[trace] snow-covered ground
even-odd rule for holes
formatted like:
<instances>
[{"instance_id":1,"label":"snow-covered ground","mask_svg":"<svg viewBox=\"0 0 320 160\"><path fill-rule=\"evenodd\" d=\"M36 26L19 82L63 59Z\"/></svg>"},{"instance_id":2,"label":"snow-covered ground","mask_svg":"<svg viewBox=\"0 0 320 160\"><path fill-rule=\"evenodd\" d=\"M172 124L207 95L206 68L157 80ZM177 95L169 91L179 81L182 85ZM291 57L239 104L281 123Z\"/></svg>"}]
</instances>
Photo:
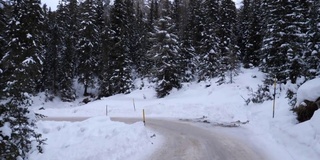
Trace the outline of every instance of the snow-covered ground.
<instances>
[{"instance_id":1,"label":"snow-covered ground","mask_svg":"<svg viewBox=\"0 0 320 160\"><path fill-rule=\"evenodd\" d=\"M284 93L278 93L275 105L275 118L272 118L272 111L273 101L268 101L262 104L254 104L250 103L247 107L243 98L248 98L251 93L257 89L258 84L262 84L263 74L256 69L242 69L242 73L235 77L235 83L217 86L214 79L211 83L186 83L181 90L172 91L170 95L161 99L157 99L155 92L151 84L144 83L144 87L126 95L117 95L99 100L86 104L79 103L83 98L74 103L63 103L57 99L44 103L44 96L39 96L34 98L33 111L52 117L97 117L81 122L58 122L42 121L38 122L39 131L44 137L48 139L44 154L40 155L35 153L30 158L35 160L46 159L55 160L64 159L73 160L94 159L98 160L135 159L144 159L160 146L162 141L160 135L155 138L151 138L154 133L144 127L142 123L136 123L132 125L110 121L106 114L106 108L109 117L142 117L142 109L145 110L147 119L152 117L171 118L199 118L205 116L211 122L215 122L219 123L240 121L243 122L248 121L250 122L237 128L221 128L222 132L241 138L261 151L269 155L272 160L318 160L320 156L320 125L315 123L320 123L320 111L317 111L311 120L298 125L294 115L291 111ZM136 86L140 85L142 81L137 81ZM280 86L284 89L288 86ZM45 110L38 110L43 107ZM214 126L207 125L209 128Z\"/></svg>"},{"instance_id":2,"label":"snow-covered ground","mask_svg":"<svg viewBox=\"0 0 320 160\"><path fill-rule=\"evenodd\" d=\"M158 137L151 138L154 133L145 128L142 122L137 123L130 125L118 122L113 122L105 116L101 116L99 117L91 118L82 122L66 122L44 121L38 122L38 132L42 133L43 137L47 139L44 149L44 154L40 154L36 152L32 153L31 158L33 160L64 160L62 159L71 160L121 160L125 159L140 160L144 157L150 156L150 154L162 143Z\"/></svg>"}]
</instances>

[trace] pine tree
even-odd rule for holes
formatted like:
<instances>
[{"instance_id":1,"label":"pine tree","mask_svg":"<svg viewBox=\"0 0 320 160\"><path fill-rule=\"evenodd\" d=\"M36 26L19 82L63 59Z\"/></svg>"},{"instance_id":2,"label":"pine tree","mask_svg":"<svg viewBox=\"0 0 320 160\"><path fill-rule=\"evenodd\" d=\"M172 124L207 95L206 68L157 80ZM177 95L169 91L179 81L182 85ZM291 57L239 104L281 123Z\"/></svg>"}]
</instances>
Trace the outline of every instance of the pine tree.
<instances>
[{"instance_id":1,"label":"pine tree","mask_svg":"<svg viewBox=\"0 0 320 160\"><path fill-rule=\"evenodd\" d=\"M110 49L112 48L111 44L111 31L108 25L107 24L103 31L101 37L102 35L102 51L100 60L102 60L98 63L100 63L101 71L98 77L99 83L99 97L104 97L111 96L112 94L109 89L111 84L110 81L110 74L111 74L109 69L110 55Z\"/></svg>"},{"instance_id":2,"label":"pine tree","mask_svg":"<svg viewBox=\"0 0 320 160\"><path fill-rule=\"evenodd\" d=\"M1 1L0 2L0 77L3 77L3 68L4 68L3 64L3 60L2 60L5 54L4 55L5 51L6 41L5 37L6 33L6 28L5 28L7 24L8 18L8 16L5 9L9 7L5 7L5 2ZM0 81L0 98L1 100L4 95L5 97L4 93L5 95L4 91L3 91L6 86L5 87L5 82L3 78L1 78Z\"/></svg>"},{"instance_id":3,"label":"pine tree","mask_svg":"<svg viewBox=\"0 0 320 160\"><path fill-rule=\"evenodd\" d=\"M147 51L150 45L148 39L148 32L150 28L148 26L148 21L146 16L142 8L140 3L138 3L136 7L135 14L135 23L133 27L133 33L132 42L134 45L132 60L136 71L138 75L138 77L145 77L148 75L149 69L151 65L150 61L146 56Z\"/></svg>"},{"instance_id":4,"label":"pine tree","mask_svg":"<svg viewBox=\"0 0 320 160\"><path fill-rule=\"evenodd\" d=\"M275 77L277 78L279 83L286 83L288 75L289 62L287 54L292 54L293 50L289 48L290 46L288 43L285 30L288 24L284 18L288 13L288 6L289 6L288 2L282 1L270 1L264 6L269 7L264 10L269 10L269 15L266 19L268 24L267 29L265 36L263 40L263 45L261 51L263 54L262 71L268 74L268 78L266 80L266 84L272 84Z\"/></svg>"},{"instance_id":5,"label":"pine tree","mask_svg":"<svg viewBox=\"0 0 320 160\"><path fill-rule=\"evenodd\" d=\"M140 59L137 58L139 58L139 54L143 54L142 53L138 53L139 51L141 41L141 37L144 36L143 30L145 29L141 28L137 28L140 27L142 27L138 24L143 22L142 21L138 22L138 17L135 5L133 0L125 0L126 19L125 20L127 24L127 29L126 33L127 37L126 46L128 46L128 51L127 55L131 64L129 64L131 69L132 69L132 72L137 72ZM136 77L131 77L134 78L138 78Z\"/></svg>"},{"instance_id":6,"label":"pine tree","mask_svg":"<svg viewBox=\"0 0 320 160\"><path fill-rule=\"evenodd\" d=\"M74 101L76 97L74 88L73 87L73 81L75 77L76 59L76 42L78 38L77 34L78 30L79 23L77 11L78 6L76 0L62 0L58 6L57 15L57 21L58 27L62 34L62 50L60 51L59 70L58 76L60 80L58 84L60 92L60 96L63 101Z\"/></svg>"},{"instance_id":7,"label":"pine tree","mask_svg":"<svg viewBox=\"0 0 320 160\"><path fill-rule=\"evenodd\" d=\"M107 57L108 62L107 68L104 72L104 79L109 80L108 82L102 82L105 84L102 86L100 86L100 91L100 95L110 96L115 94L124 93L128 93L131 91L132 87L131 66L130 68L131 63L129 56L129 31L130 29L127 24L129 24L128 14L126 10L126 4L124 0L116 0L114 3L114 7L111 11L111 25L109 34L111 37L109 45L113 47L109 49ZM101 91L105 91L103 94Z\"/></svg>"},{"instance_id":8,"label":"pine tree","mask_svg":"<svg viewBox=\"0 0 320 160\"><path fill-rule=\"evenodd\" d=\"M167 16L171 18L173 15L173 8L172 4L170 0L160 0L159 3L159 8L158 8L160 12L159 11L159 16L162 17L163 17Z\"/></svg>"},{"instance_id":9,"label":"pine tree","mask_svg":"<svg viewBox=\"0 0 320 160\"><path fill-rule=\"evenodd\" d=\"M88 87L93 87L95 82L95 75L98 63L99 47L99 28L96 21L98 16L97 15L97 7L93 0L87 0L83 2L80 16L81 20L79 32L79 39L77 43L77 55L79 58L79 63L77 68L78 76L79 76L78 81L84 85L84 95L87 96L89 92L87 91Z\"/></svg>"},{"instance_id":10,"label":"pine tree","mask_svg":"<svg viewBox=\"0 0 320 160\"><path fill-rule=\"evenodd\" d=\"M149 19L149 26L148 26L151 31L156 20L158 20L159 16L159 11L158 0L151 0L150 5L150 11L148 21Z\"/></svg>"},{"instance_id":11,"label":"pine tree","mask_svg":"<svg viewBox=\"0 0 320 160\"><path fill-rule=\"evenodd\" d=\"M101 45L101 51L99 65L100 70L98 75L99 89L98 97L104 97L111 96L112 94L109 89L110 85L110 76L109 65L110 59L109 61L110 56L110 52L113 47L112 44L112 35L113 33L111 29L109 10L110 8L109 3L108 3L103 7L108 9L105 12L103 24L106 24L101 26L101 33L100 38L101 36L101 42L100 47Z\"/></svg>"},{"instance_id":12,"label":"pine tree","mask_svg":"<svg viewBox=\"0 0 320 160\"><path fill-rule=\"evenodd\" d=\"M189 30L190 34L193 34L192 41L192 46L194 47L195 51L195 53L199 54L202 53L201 48L202 44L201 43L203 38L204 24L204 16L205 18L203 11L204 11L202 3L202 0L193 0L195 1L190 1L189 8L190 15L190 19L188 21Z\"/></svg>"},{"instance_id":13,"label":"pine tree","mask_svg":"<svg viewBox=\"0 0 320 160\"><path fill-rule=\"evenodd\" d=\"M179 76L180 72L179 71L180 50L178 44L178 37L172 33L172 24L170 23L172 19L166 16L159 19L156 26L154 31L151 34L151 41L153 42L153 46L151 48L148 53L153 61L154 65L152 69L153 76L156 82L156 87L157 97L161 98L167 96L173 88L177 88L177 89L181 88L181 84Z\"/></svg>"},{"instance_id":14,"label":"pine tree","mask_svg":"<svg viewBox=\"0 0 320 160\"><path fill-rule=\"evenodd\" d=\"M221 2L220 16L221 20L219 22L220 26L217 32L218 37L220 42L218 46L219 46L219 52L220 50L219 59L219 68L217 71L218 76L219 80L217 82L218 84L222 84L226 82L226 73L228 73L230 77L228 78L230 78L229 82L233 84L233 77L236 73L236 71L239 65L238 50L238 48L236 38L236 18L237 16L235 4L232 0L226 0Z\"/></svg>"},{"instance_id":15,"label":"pine tree","mask_svg":"<svg viewBox=\"0 0 320 160\"><path fill-rule=\"evenodd\" d=\"M145 11L146 13L143 12L142 8L136 10L138 11L137 16L137 24L140 37L138 44L140 44L139 48L137 51L137 56L138 61L137 68L138 72L141 77L142 78L151 76L150 68L153 66L151 59L146 54L149 49L152 45L152 43L150 40L150 34L148 34L154 30L154 28L155 24L159 18L159 7L158 0L150 0L148 3L149 7L150 6L148 10Z\"/></svg>"},{"instance_id":16,"label":"pine tree","mask_svg":"<svg viewBox=\"0 0 320 160\"><path fill-rule=\"evenodd\" d=\"M242 5L238 12L239 12L239 17L240 21L238 25L238 26L240 29L241 33L238 41L240 49L243 55L242 56L243 63L245 68L249 68L249 64L248 60L249 58L244 56L247 56L245 51L248 44L250 23L252 18L251 13L252 15L252 9L253 11L251 0L243 0Z\"/></svg>"},{"instance_id":17,"label":"pine tree","mask_svg":"<svg viewBox=\"0 0 320 160\"><path fill-rule=\"evenodd\" d=\"M262 43L263 34L262 29L262 11L261 7L262 3L261 0L244 0L243 3L242 9L240 11L240 19L238 25L239 23L240 33L239 39L242 61L243 63L245 68L256 67L258 67L260 63L260 55L259 51L261 47Z\"/></svg>"},{"instance_id":18,"label":"pine tree","mask_svg":"<svg viewBox=\"0 0 320 160\"><path fill-rule=\"evenodd\" d=\"M308 66L307 70L305 71L307 79L312 79L320 75L320 25L320 2L316 0L309 0L310 10L309 9L310 20L308 24L309 25L309 29L307 32L308 39L307 42L307 46L308 50L305 56L306 58L306 66Z\"/></svg>"},{"instance_id":19,"label":"pine tree","mask_svg":"<svg viewBox=\"0 0 320 160\"><path fill-rule=\"evenodd\" d=\"M221 22L220 16L219 13L220 8L218 0L211 0L209 1L205 1L203 5L204 5L205 18L203 22L204 24L204 30L202 34L205 36L201 39L201 41L203 46L201 46L201 52L205 54L211 51L218 53L219 53L218 48L218 42L220 41L217 36L217 31L219 27L219 22Z\"/></svg>"},{"instance_id":20,"label":"pine tree","mask_svg":"<svg viewBox=\"0 0 320 160\"><path fill-rule=\"evenodd\" d=\"M109 27L106 24L107 18L106 9L107 5L105 4L104 0L96 0L95 2L94 0L95 7L95 11L96 13L94 17L95 24L97 27L97 31L98 35L97 39L98 43L98 47L94 49L97 51L97 65L95 71L95 73L99 81L99 75L102 71L103 67L102 66L102 60L103 54L105 51L105 46L104 42L106 38L105 39L104 34L105 28Z\"/></svg>"},{"instance_id":21,"label":"pine tree","mask_svg":"<svg viewBox=\"0 0 320 160\"><path fill-rule=\"evenodd\" d=\"M0 21L0 61L4 55L4 48L6 43L5 38L5 28L7 20L7 16L5 12L4 2L0 1L0 18L1 16Z\"/></svg>"},{"instance_id":22,"label":"pine tree","mask_svg":"<svg viewBox=\"0 0 320 160\"><path fill-rule=\"evenodd\" d=\"M185 4L183 5L181 4L179 5L180 9L176 9L176 14L180 15L176 15L180 21L176 20L175 19L176 23L180 23L180 24L178 28L176 27L178 31L176 33L180 37L181 61L182 76L181 78L183 83L184 82L189 82L195 80L197 76L196 74L196 70L198 66L197 61L195 50L193 43L194 33L189 29L194 27L192 26L194 22L195 21L191 18L195 18L195 16L193 16L193 6ZM176 5L180 4L177 0ZM193 1L194 4L197 1ZM185 16L180 16L182 15L187 15Z\"/></svg>"},{"instance_id":23,"label":"pine tree","mask_svg":"<svg viewBox=\"0 0 320 160\"><path fill-rule=\"evenodd\" d=\"M172 16L171 14L172 19L175 24L175 34L179 37L183 36L182 35L182 31L181 33L182 30L181 27L182 29L182 23L183 17L181 16L185 13L182 12L183 9L181 0L174 0L172 6Z\"/></svg>"},{"instance_id":24,"label":"pine tree","mask_svg":"<svg viewBox=\"0 0 320 160\"><path fill-rule=\"evenodd\" d=\"M220 49L219 47L220 37L218 37L217 32L218 28L220 27L219 24L220 20L219 9L220 8L219 3L217 0L212 0L210 1L206 1L204 2L205 12L205 16L203 28L203 32L201 33L203 36L201 40L200 52L197 53L200 54L199 76L199 80L208 80L217 76L217 70L220 68L220 64L218 64L219 60Z\"/></svg>"},{"instance_id":25,"label":"pine tree","mask_svg":"<svg viewBox=\"0 0 320 160\"><path fill-rule=\"evenodd\" d=\"M181 52L181 66L184 71L185 75L182 78L183 81L188 81L193 80L199 77L200 80L203 80L203 78L200 73L201 73L201 67L199 63L201 62L200 58L202 53L202 48L203 44L202 44L204 36L203 31L204 33L205 17L204 10L202 1L200 0L196 0L192 1L189 1L188 6L186 11L187 13L185 17L186 24L183 30L183 33L180 38L181 40L181 46L180 44Z\"/></svg>"},{"instance_id":26,"label":"pine tree","mask_svg":"<svg viewBox=\"0 0 320 160\"><path fill-rule=\"evenodd\" d=\"M263 56L262 71L266 72L269 78L265 79L267 84L272 84L272 79L276 77L280 83L285 83L289 80L294 84L303 71L302 68L304 68L304 62L302 57L304 57L305 48L306 30L307 26L301 24L307 24L305 15L306 15L307 4L304 4L304 2L296 1L272 1L268 3L271 8L268 19L269 19L268 29L266 33L264 38L262 50Z\"/></svg>"},{"instance_id":27,"label":"pine tree","mask_svg":"<svg viewBox=\"0 0 320 160\"><path fill-rule=\"evenodd\" d=\"M62 42L63 29L59 27L57 19L57 15L56 12L51 12L51 10L47 11L47 12L45 24L46 24L46 33L44 37L45 47L46 49L44 53L43 70L42 75L43 77L44 89L48 94L52 94L56 96L59 96L60 91L59 93L60 88L59 85L60 79L59 75L62 69L60 65L61 55L62 50L63 52L63 40Z\"/></svg>"},{"instance_id":28,"label":"pine tree","mask_svg":"<svg viewBox=\"0 0 320 160\"><path fill-rule=\"evenodd\" d=\"M14 1L11 3L8 22L5 27L6 34L5 37L7 44L4 49L6 54L2 57L1 62L3 65L3 71L2 78L6 85L4 90L8 103L0 105L0 128L8 128L9 132L0 132L0 153L1 159L28 159L28 155L35 143L39 152L43 152L41 146L44 141L41 137L41 135L35 132L35 119L31 117L34 115L28 109L31 103L30 99L30 95L38 92L41 85L40 78L41 80L42 58L41 38L43 22L43 14L40 5L40 1L36 0L21 0L19 1Z\"/></svg>"},{"instance_id":29,"label":"pine tree","mask_svg":"<svg viewBox=\"0 0 320 160\"><path fill-rule=\"evenodd\" d=\"M18 97L23 92L34 94L40 90L41 84L40 80L41 80L42 63L43 57L42 58L41 37L42 32L41 30L43 23L43 16L42 11L40 5L40 1L35 0L29 1L14 1L12 5L13 9L12 10L10 19L6 28L6 38L8 42L5 51L6 55L2 58L3 70L3 78L7 85L5 89L8 97Z\"/></svg>"}]
</instances>

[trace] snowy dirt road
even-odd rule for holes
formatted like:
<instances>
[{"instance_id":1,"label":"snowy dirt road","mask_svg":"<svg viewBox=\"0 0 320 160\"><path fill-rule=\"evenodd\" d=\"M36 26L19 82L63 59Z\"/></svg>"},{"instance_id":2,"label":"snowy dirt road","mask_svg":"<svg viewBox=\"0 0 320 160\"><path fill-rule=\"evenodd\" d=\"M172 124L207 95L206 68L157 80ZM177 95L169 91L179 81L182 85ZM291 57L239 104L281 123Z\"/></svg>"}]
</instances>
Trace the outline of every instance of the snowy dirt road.
<instances>
[{"instance_id":1,"label":"snowy dirt road","mask_svg":"<svg viewBox=\"0 0 320 160\"><path fill-rule=\"evenodd\" d=\"M156 160L259 160L265 159L260 155L256 153L250 148L241 142L240 141L217 132L210 131L188 123L169 120L160 120L152 119L148 121L146 125L153 129L164 136L166 141L162 148L149 159Z\"/></svg>"},{"instance_id":2,"label":"snowy dirt road","mask_svg":"<svg viewBox=\"0 0 320 160\"><path fill-rule=\"evenodd\" d=\"M150 157L146 159L151 160L258 160L256 159L262 160L266 159L260 154L254 151L255 150L245 143L235 138L225 135L221 132L212 130L208 130L194 125L189 123L172 120L152 119L148 119L146 125L158 133L162 135L165 139L164 145L155 153ZM88 118L82 117L76 117L72 118L60 117L61 118L55 117L57 118L45 118L46 120L63 121L82 121ZM110 118L114 121L119 121L127 123L133 123L141 120L134 118Z\"/></svg>"}]
</instances>

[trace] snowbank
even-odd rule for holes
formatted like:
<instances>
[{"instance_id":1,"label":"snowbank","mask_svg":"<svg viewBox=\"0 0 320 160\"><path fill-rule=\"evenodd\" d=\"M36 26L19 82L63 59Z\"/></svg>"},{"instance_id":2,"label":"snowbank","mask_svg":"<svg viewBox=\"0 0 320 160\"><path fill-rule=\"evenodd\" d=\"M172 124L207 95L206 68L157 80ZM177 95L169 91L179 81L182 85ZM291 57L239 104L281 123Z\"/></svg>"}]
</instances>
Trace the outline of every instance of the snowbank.
<instances>
[{"instance_id":1,"label":"snowbank","mask_svg":"<svg viewBox=\"0 0 320 160\"><path fill-rule=\"evenodd\" d=\"M310 80L306 82L300 86L297 92L297 101L296 106L301 104L304 100L315 101L320 97L320 78L315 78L317 79Z\"/></svg>"},{"instance_id":2,"label":"snowbank","mask_svg":"<svg viewBox=\"0 0 320 160\"><path fill-rule=\"evenodd\" d=\"M319 137L320 129L320 124L319 126L320 118L320 112L319 110L315 112L313 117L308 121L294 125L291 125L287 123L283 123L279 122L272 124L272 128L274 137L280 145L284 146L286 151L281 154L287 154L289 159L296 160L318 160L320 156L320 135Z\"/></svg>"},{"instance_id":3,"label":"snowbank","mask_svg":"<svg viewBox=\"0 0 320 160\"><path fill-rule=\"evenodd\" d=\"M42 134L44 138L48 138L44 147L44 154L33 153L30 158L34 160L60 160L64 159L69 160L103 160L107 159L114 160L124 160L122 159L139 160L144 158L142 157L146 157L161 143L158 143L160 137L149 138L155 133L152 133L145 128L142 122L140 122L130 125L118 122L109 121L111 120L106 117L99 117L86 120L82 122L65 122L43 121L38 122L38 131Z\"/></svg>"},{"instance_id":4,"label":"snowbank","mask_svg":"<svg viewBox=\"0 0 320 160\"><path fill-rule=\"evenodd\" d=\"M296 152L303 155L307 155L303 158L309 159L313 159L315 157L320 157L320 134L319 136L320 130L320 124L319 126L320 118L320 110L316 110L318 111L315 111L314 115L310 120L295 126L288 131L289 132L291 137L295 139L301 146L297 146L295 147L301 149L296 151ZM305 150L311 150L314 152L308 152ZM304 154L306 153L311 153L309 154Z\"/></svg>"}]
</instances>

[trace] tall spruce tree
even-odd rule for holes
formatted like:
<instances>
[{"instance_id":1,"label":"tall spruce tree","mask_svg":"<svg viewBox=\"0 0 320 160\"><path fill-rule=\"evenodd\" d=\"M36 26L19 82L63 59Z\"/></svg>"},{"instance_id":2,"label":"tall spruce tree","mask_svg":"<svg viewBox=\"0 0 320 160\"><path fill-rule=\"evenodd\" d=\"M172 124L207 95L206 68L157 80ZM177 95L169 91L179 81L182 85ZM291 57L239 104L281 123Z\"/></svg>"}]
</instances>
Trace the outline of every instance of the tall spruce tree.
<instances>
[{"instance_id":1,"label":"tall spruce tree","mask_svg":"<svg viewBox=\"0 0 320 160\"><path fill-rule=\"evenodd\" d=\"M109 66L111 50L113 48L112 39L112 34L114 33L111 29L111 23L109 12L110 14L111 5L110 7L108 2L103 8L107 8L104 11L104 24L106 24L101 27L101 36L100 34L101 40L101 51L99 65L100 71L98 77L99 86L98 90L99 90L98 96L100 97L104 97L111 96L112 94L109 89L110 87L110 71Z\"/></svg>"},{"instance_id":2,"label":"tall spruce tree","mask_svg":"<svg viewBox=\"0 0 320 160\"><path fill-rule=\"evenodd\" d=\"M77 35L79 23L77 11L78 6L76 0L62 0L58 6L57 15L57 23L62 32L62 44L63 44L61 52L60 50L59 71L59 75L60 83L59 81L60 96L63 101L74 101L76 97L75 91L73 87L73 81L75 77L76 59L76 44L78 37Z\"/></svg>"},{"instance_id":3,"label":"tall spruce tree","mask_svg":"<svg viewBox=\"0 0 320 160\"><path fill-rule=\"evenodd\" d=\"M0 18L1 16L0 21L0 61L4 55L4 51L5 43L6 42L5 39L5 30L7 19L7 15L5 9L5 2L1 1L0 2Z\"/></svg>"},{"instance_id":4,"label":"tall spruce tree","mask_svg":"<svg viewBox=\"0 0 320 160\"><path fill-rule=\"evenodd\" d=\"M188 20L188 26L190 26L189 31L191 33L193 33L192 41L192 45L195 50L195 53L199 54L202 53L201 48L202 44L201 43L203 38L204 24L204 20L205 16L204 15L204 11L202 3L202 0L192 0L194 1L190 1L189 7L190 17Z\"/></svg>"},{"instance_id":5,"label":"tall spruce tree","mask_svg":"<svg viewBox=\"0 0 320 160\"><path fill-rule=\"evenodd\" d=\"M35 143L39 152L43 152L41 146L45 140L41 139L41 135L35 132L35 120L30 112L28 108L31 104L30 95L38 92L39 90L41 75L42 60L41 51L41 31L43 23L43 14L41 9L39 0L21 0L19 1L12 1L11 5L8 22L5 28L6 34L5 38L6 42L5 53L1 60L3 67L3 71L2 78L6 85L4 90L8 103L0 105L0 128L9 128L11 132L0 132L0 157L3 159L28 159L28 155Z\"/></svg>"},{"instance_id":6,"label":"tall spruce tree","mask_svg":"<svg viewBox=\"0 0 320 160\"><path fill-rule=\"evenodd\" d=\"M308 39L307 42L307 46L308 50L305 56L306 58L306 66L308 66L306 71L306 75L307 79L311 79L317 77L315 76L320 76L320 24L320 1L314 0L309 0L310 10L309 9L310 20L308 24L309 25L309 29L307 32Z\"/></svg>"},{"instance_id":7,"label":"tall spruce tree","mask_svg":"<svg viewBox=\"0 0 320 160\"><path fill-rule=\"evenodd\" d=\"M306 13L307 5L299 1L271 1L267 3L269 13L267 19L269 23L267 27L266 33L263 42L262 51L263 55L262 70L263 72L267 73L268 77L266 80L266 84L272 84L273 78L277 78L279 83L285 83L290 80L291 82L295 84L297 79L303 71L304 63L303 59L305 51L306 30L307 18L305 17Z\"/></svg>"},{"instance_id":8,"label":"tall spruce tree","mask_svg":"<svg viewBox=\"0 0 320 160\"><path fill-rule=\"evenodd\" d=\"M159 9L158 11L159 7L158 2L160 0L149 0L151 1L150 4L150 8L148 20L149 20L149 26L148 26L150 30L149 31L153 29L153 26L155 22L159 17Z\"/></svg>"},{"instance_id":9,"label":"tall spruce tree","mask_svg":"<svg viewBox=\"0 0 320 160\"><path fill-rule=\"evenodd\" d=\"M46 19L45 24L46 22L46 33L44 38L45 40L46 49L44 53L43 71L42 73L44 86L44 90L48 93L46 94L52 94L56 96L59 96L60 90L60 85L59 87L60 79L59 75L61 74L62 69L60 65L61 57L61 53L63 50L63 30L58 24L57 16L56 12L51 12L51 10L50 10L48 11L47 12Z\"/></svg>"},{"instance_id":10,"label":"tall spruce tree","mask_svg":"<svg viewBox=\"0 0 320 160\"><path fill-rule=\"evenodd\" d=\"M162 13L163 17L158 20L154 30L151 34L151 38L152 46L148 52L149 56L152 60L154 64L152 70L152 74L154 79L156 83L156 87L157 97L162 98L169 94L173 88L177 88L177 89L181 88L180 71L180 50L178 42L178 36L174 34L174 24L172 24L172 19L169 17L170 13L169 8L164 8Z\"/></svg>"},{"instance_id":11,"label":"tall spruce tree","mask_svg":"<svg viewBox=\"0 0 320 160\"><path fill-rule=\"evenodd\" d=\"M139 77L145 77L148 75L149 69L151 65L150 61L147 57L146 54L150 44L148 40L148 32L150 29L148 26L148 21L146 15L141 7L141 3L138 3L136 7L136 11L135 26L134 35L136 42L134 42L135 46L134 54L135 58L136 59L133 59L134 66L135 64L135 69Z\"/></svg>"},{"instance_id":12,"label":"tall spruce tree","mask_svg":"<svg viewBox=\"0 0 320 160\"><path fill-rule=\"evenodd\" d=\"M196 17L192 15L194 10L193 9L194 6L189 5L185 2L187 1L180 2L182 1L178 1L174 3L176 7L179 7L179 9L174 9L177 10L175 14L179 14L176 19L179 19L180 21L176 20L175 19L176 23L180 23L179 28L176 27L178 31L176 32L175 32L180 38L181 61L182 76L181 78L183 82L189 82L194 80L197 78L196 71L198 65L195 50L193 42L194 34L191 29L194 22L192 18ZM180 15L184 14L187 16L182 16ZM195 3L196 1L192 2Z\"/></svg>"},{"instance_id":13,"label":"tall spruce tree","mask_svg":"<svg viewBox=\"0 0 320 160\"><path fill-rule=\"evenodd\" d=\"M292 53L290 53L288 58L289 60L289 75L288 79L291 83L295 84L297 83L297 79L302 76L305 76L306 71L305 70L306 66L305 57L307 50L308 50L306 46L307 36L307 32L309 29L308 22L310 21L309 14L309 7L310 7L307 1L292 0L291 3L291 8L288 8L289 12L286 16L288 20L286 21L289 22L289 23L285 30L288 32L288 38L289 44L291 47Z\"/></svg>"},{"instance_id":14,"label":"tall spruce tree","mask_svg":"<svg viewBox=\"0 0 320 160\"><path fill-rule=\"evenodd\" d=\"M143 33L144 29L139 27L143 24L138 24L144 22L140 18L140 22L138 22L138 13L136 10L136 6L133 0L125 0L126 19L127 23L127 42L126 46L128 46L128 51L127 55L131 64L129 64L131 69L132 69L132 72L137 72L140 59L138 59L141 53L139 53L141 45L140 43L143 43L140 38L143 37L144 31ZM137 78L137 74L134 74L132 78Z\"/></svg>"},{"instance_id":15,"label":"tall spruce tree","mask_svg":"<svg viewBox=\"0 0 320 160\"><path fill-rule=\"evenodd\" d=\"M220 21L219 8L220 8L218 0L211 0L209 1L204 1L204 12L205 18L203 22L203 27L201 43L200 49L198 53L200 55L199 72L199 80L208 80L213 78L217 76L217 72L220 68L219 60L220 52L221 52L219 47L220 37L218 37L217 32L218 28L220 27L219 25Z\"/></svg>"},{"instance_id":16,"label":"tall spruce tree","mask_svg":"<svg viewBox=\"0 0 320 160\"><path fill-rule=\"evenodd\" d=\"M77 55L79 59L77 70L78 76L78 81L84 85L84 96L88 96L88 87L93 87L95 83L95 79L98 67L98 63L99 49L99 26L97 26L97 7L96 3L92 0L87 0L83 2L80 17L81 21L79 31L79 38L77 44Z\"/></svg>"},{"instance_id":17,"label":"tall spruce tree","mask_svg":"<svg viewBox=\"0 0 320 160\"><path fill-rule=\"evenodd\" d=\"M258 67L260 63L260 53L259 51L261 47L262 43L263 34L262 29L262 12L261 8L262 2L261 0L244 0L243 5L240 11L239 17L240 19L238 23L240 29L239 44L243 65L246 68L254 67Z\"/></svg>"},{"instance_id":18,"label":"tall spruce tree","mask_svg":"<svg viewBox=\"0 0 320 160\"><path fill-rule=\"evenodd\" d=\"M2 60L3 68L3 78L6 82L6 92L8 97L18 97L23 92L34 94L38 92L40 88L41 84L41 78L42 62L43 58L42 56L41 39L43 20L43 16L42 11L40 5L40 1L34 0L14 1L12 5L12 9L11 16L8 23L6 27L6 34L7 44L5 50L5 54Z\"/></svg>"},{"instance_id":19,"label":"tall spruce tree","mask_svg":"<svg viewBox=\"0 0 320 160\"><path fill-rule=\"evenodd\" d=\"M289 47L291 47L288 42L288 38L285 30L289 23L284 18L289 14L288 10L290 5L288 1L267 1L265 5L266 8L263 10L268 10L269 12L268 16L264 19L268 23L266 32L265 36L263 40L263 45L261 49L262 56L263 59L261 67L262 71L266 73L268 77L265 82L267 84L272 84L275 77L277 78L279 83L286 83L288 75L289 63L287 54L292 54L293 50Z\"/></svg>"},{"instance_id":20,"label":"tall spruce tree","mask_svg":"<svg viewBox=\"0 0 320 160\"><path fill-rule=\"evenodd\" d=\"M5 51L6 41L5 37L6 33L6 29L5 29L7 24L8 18L8 16L6 12L6 8L9 8L4 6L7 4L3 1L0 1L0 36L0 76L2 77L3 72L3 60L2 60L5 54L4 55ZM6 87L4 79L2 78L0 80L0 99L5 96L4 89Z\"/></svg>"},{"instance_id":21,"label":"tall spruce tree","mask_svg":"<svg viewBox=\"0 0 320 160\"><path fill-rule=\"evenodd\" d=\"M181 37L182 23L182 17L183 13L182 10L183 8L181 0L174 0L172 6L172 13L171 18L172 16L173 21L175 24L175 34L180 37Z\"/></svg>"},{"instance_id":22,"label":"tall spruce tree","mask_svg":"<svg viewBox=\"0 0 320 160\"><path fill-rule=\"evenodd\" d=\"M105 77L110 80L102 87L106 87L106 89L99 89L105 91L105 93L100 93L100 94L108 96L121 93L128 93L131 91L132 87L131 66L130 68L131 63L129 56L129 33L130 27L126 24L129 24L128 13L127 13L125 0L115 0L114 7L111 11L111 28L110 32L111 39L110 41L112 48L109 49L108 58L107 70L105 70Z\"/></svg>"},{"instance_id":23,"label":"tall spruce tree","mask_svg":"<svg viewBox=\"0 0 320 160\"><path fill-rule=\"evenodd\" d=\"M220 15L221 20L219 22L220 25L217 34L219 38L219 52L220 50L219 59L219 69L217 70L217 74L219 79L216 83L221 84L227 82L226 79L226 74L228 73L230 81L228 82L233 83L233 77L236 73L236 71L239 65L239 55L236 37L236 20L237 16L235 3L231 0L226 0L221 2Z\"/></svg>"}]
</instances>

